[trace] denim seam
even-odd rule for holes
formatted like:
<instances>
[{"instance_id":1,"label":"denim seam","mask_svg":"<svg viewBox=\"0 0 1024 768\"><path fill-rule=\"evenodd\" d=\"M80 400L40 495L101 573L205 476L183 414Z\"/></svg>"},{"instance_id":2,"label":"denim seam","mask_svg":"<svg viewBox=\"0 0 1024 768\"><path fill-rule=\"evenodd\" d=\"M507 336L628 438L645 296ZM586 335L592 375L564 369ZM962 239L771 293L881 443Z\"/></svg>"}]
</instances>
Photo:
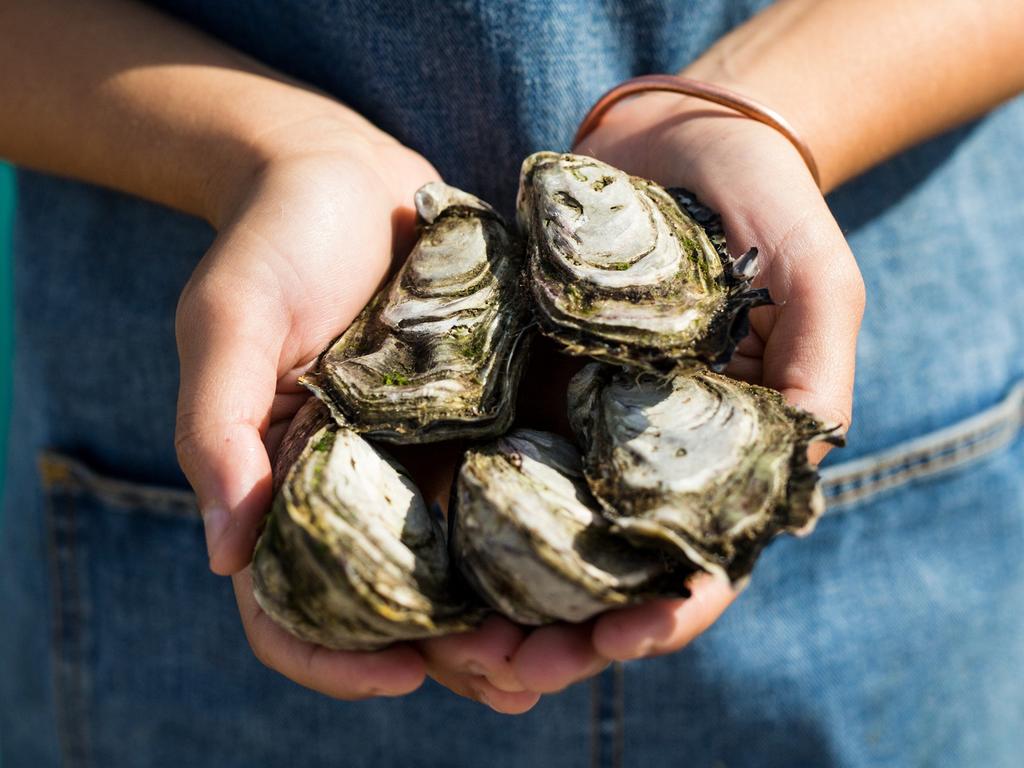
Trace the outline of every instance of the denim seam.
<instances>
[{"instance_id":1,"label":"denim seam","mask_svg":"<svg viewBox=\"0 0 1024 768\"><path fill-rule=\"evenodd\" d=\"M87 629L90 607L83 593L83 586L79 578L81 550L76 539L79 520L77 498L68 495L66 513L59 513L53 493L47 492L45 496L49 534L47 542L51 564L51 590L53 597L53 622L50 652L56 723L63 763L70 768L88 768L91 764L91 748L87 714L91 679L86 664Z\"/></svg>"},{"instance_id":2,"label":"denim seam","mask_svg":"<svg viewBox=\"0 0 1024 768\"><path fill-rule=\"evenodd\" d=\"M822 472L823 488L827 501L826 514L840 511L845 507L915 480L959 469L994 454L1012 444L1024 425L1024 382L1020 382L997 404L977 414L950 426L897 445L881 453L828 468Z\"/></svg>"},{"instance_id":3,"label":"denim seam","mask_svg":"<svg viewBox=\"0 0 1024 768\"><path fill-rule=\"evenodd\" d=\"M1019 382L1000 403L960 422L899 444L880 453L832 466L822 471L822 486L827 502L826 514L836 513L853 504L914 480L957 469L984 458L1011 444L1024 425L1024 382ZM76 460L55 452L44 452L38 457L43 484L48 491L59 488L70 494L88 493L96 496L112 508L128 512L143 508L152 513L178 517L199 518L199 510L194 494L187 490L146 485L104 477Z\"/></svg>"},{"instance_id":4,"label":"denim seam","mask_svg":"<svg viewBox=\"0 0 1024 768\"><path fill-rule=\"evenodd\" d=\"M106 506L122 511L134 511L142 507L148 512L175 517L199 518L198 504L193 493L188 490L147 485L105 477L95 472L80 462L58 453L47 451L39 455L40 473L44 490L50 492L58 489L70 495L89 494L101 500Z\"/></svg>"},{"instance_id":5,"label":"denim seam","mask_svg":"<svg viewBox=\"0 0 1024 768\"><path fill-rule=\"evenodd\" d=\"M593 768L621 768L623 763L625 714L623 665L619 662L613 662L609 666L593 677L591 683L591 756L590 763Z\"/></svg>"},{"instance_id":6,"label":"denim seam","mask_svg":"<svg viewBox=\"0 0 1024 768\"><path fill-rule=\"evenodd\" d=\"M624 667L622 662L616 661L612 663L612 670L614 690L614 716L615 728L612 743L612 763L615 768L622 768L624 757L625 725L625 684Z\"/></svg>"},{"instance_id":7,"label":"denim seam","mask_svg":"<svg viewBox=\"0 0 1024 768\"><path fill-rule=\"evenodd\" d=\"M60 579L61 569L59 560L54 507L50 493L44 493L44 499L48 532L46 539L50 575L51 591L53 602L51 612L51 633L49 653L50 657L52 693L54 700L56 727L61 753L66 759L71 750L68 744L68 732L66 726L67 717L61 705L64 700L62 669L62 657L60 650L63 645L61 640L64 625L63 614L63 591L60 587Z\"/></svg>"}]
</instances>

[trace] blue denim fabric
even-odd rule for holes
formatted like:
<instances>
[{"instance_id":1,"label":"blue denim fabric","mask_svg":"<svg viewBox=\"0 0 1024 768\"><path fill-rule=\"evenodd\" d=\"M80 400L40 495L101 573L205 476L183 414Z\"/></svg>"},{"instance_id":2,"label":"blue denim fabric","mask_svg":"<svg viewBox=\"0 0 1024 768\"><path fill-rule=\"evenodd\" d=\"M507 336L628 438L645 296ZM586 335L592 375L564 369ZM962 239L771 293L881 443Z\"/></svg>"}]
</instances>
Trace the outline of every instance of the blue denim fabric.
<instances>
[{"instance_id":1,"label":"blue denim fabric","mask_svg":"<svg viewBox=\"0 0 1024 768\"><path fill-rule=\"evenodd\" d=\"M305 691L258 665L244 640L229 584L207 571L201 524L175 460L172 439L177 374L172 321L177 294L213 236L200 222L115 193L29 173L20 173L15 245L17 355L0 570L0 746L4 768L67 766L525 766L1019 766L1024 752L1024 389L1024 287L1024 100L1016 100L980 121L904 154L833 194L829 200L861 264L868 290L850 445L828 459L829 513L809 539L779 541L766 551L745 594L711 630L678 655L615 666L595 680L548 698L520 719L497 716L431 685L405 699L341 704ZM754 10L751 3L564 0L358 3L165 0L158 4L268 63L326 89L428 157L450 181L510 210L520 158L536 149L567 147L577 120L604 89L633 74L678 69Z\"/></svg>"}]
</instances>

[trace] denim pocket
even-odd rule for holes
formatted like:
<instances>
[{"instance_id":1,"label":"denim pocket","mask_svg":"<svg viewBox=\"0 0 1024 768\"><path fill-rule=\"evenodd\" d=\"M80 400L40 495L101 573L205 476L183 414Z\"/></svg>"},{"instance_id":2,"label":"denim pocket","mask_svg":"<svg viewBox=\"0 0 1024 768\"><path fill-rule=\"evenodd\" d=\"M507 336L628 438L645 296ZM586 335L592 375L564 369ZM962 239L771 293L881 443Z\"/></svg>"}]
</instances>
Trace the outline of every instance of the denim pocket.
<instances>
[{"instance_id":1,"label":"denim pocket","mask_svg":"<svg viewBox=\"0 0 1024 768\"><path fill-rule=\"evenodd\" d=\"M193 495L184 490L141 485L103 477L73 458L47 452L38 461L47 506L52 599L52 654L56 715L64 766L244 765L295 762L304 766L335 765L340 754L350 766L402 763L417 765L479 765L484 754L492 768L522 764L623 765L623 752L643 752L631 734L638 720L658 715L646 699L625 702L621 667L616 665L588 686L575 686L559 696L548 697L528 716L510 719L489 713L430 684L411 697L348 704L332 701L287 682L255 661L242 632L228 581L209 574L201 523ZM992 408L946 428L875 454L823 470L829 513L852 509L905 486L981 461L1009 445L1020 432L1024 410L1024 382ZM830 535L827 529L811 538L825 545ZM795 567L791 556L776 566L785 571ZM769 567L754 585L773 581ZM473 722L473 738L458 724Z\"/></svg>"},{"instance_id":2,"label":"denim pocket","mask_svg":"<svg viewBox=\"0 0 1024 768\"><path fill-rule=\"evenodd\" d=\"M52 593L52 651L56 720L63 766L74 768L180 766L228 768L295 764L304 768L400 765L460 767L480 765L485 754L490 768L555 764L572 768L587 766L596 727L587 685L547 698L526 716L510 719L461 698L429 682L411 696L351 703L335 701L295 685L255 660L243 632L229 581L209 573L201 520L191 492L113 480L64 455L46 453L38 460L47 507Z\"/></svg>"},{"instance_id":3,"label":"denim pocket","mask_svg":"<svg viewBox=\"0 0 1024 768\"><path fill-rule=\"evenodd\" d=\"M822 482L827 504L826 514L840 511L900 486L968 466L1003 450L1014 442L1024 425L1024 380L1016 383L1002 400L984 411L946 427L855 460L830 466L822 471Z\"/></svg>"},{"instance_id":4,"label":"denim pocket","mask_svg":"<svg viewBox=\"0 0 1024 768\"><path fill-rule=\"evenodd\" d=\"M131 708L123 709L121 739L97 738L96 724L109 708L120 709L124 693L132 689L156 693L148 678L158 670L146 661L145 646L153 644L168 627L158 619L164 608L152 597L160 582L181 587L205 576L201 523L193 495L187 491L129 483L101 476L71 457L44 452L38 462L47 519L52 618L51 647L56 725L64 764L75 767L108 765L115 755L129 755L143 740ZM120 674L126 654L141 663L128 674ZM145 696L135 701L135 706L152 703Z\"/></svg>"}]
</instances>

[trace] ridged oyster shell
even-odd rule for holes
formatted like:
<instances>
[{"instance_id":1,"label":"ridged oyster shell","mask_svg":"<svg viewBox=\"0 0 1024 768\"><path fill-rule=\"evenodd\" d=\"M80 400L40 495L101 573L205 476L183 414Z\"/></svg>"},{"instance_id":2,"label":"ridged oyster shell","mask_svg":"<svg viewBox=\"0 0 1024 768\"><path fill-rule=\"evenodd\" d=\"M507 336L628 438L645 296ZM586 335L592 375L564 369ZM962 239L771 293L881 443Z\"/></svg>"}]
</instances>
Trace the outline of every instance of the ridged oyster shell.
<instances>
[{"instance_id":1,"label":"ridged oyster shell","mask_svg":"<svg viewBox=\"0 0 1024 768\"><path fill-rule=\"evenodd\" d=\"M298 414L278 456L278 487L270 515L255 550L252 569L256 600L268 615L298 637L333 649L376 650L393 642L469 630L483 617L480 608L450 566L443 523L429 510L416 487L398 464L381 454L355 432L336 424L322 405L312 398Z\"/></svg>"},{"instance_id":2,"label":"ridged oyster shell","mask_svg":"<svg viewBox=\"0 0 1024 768\"><path fill-rule=\"evenodd\" d=\"M814 471L807 463L806 446L832 433L812 417L786 405L779 394L704 371L725 362L747 327L748 310L769 298L749 285L757 270L756 251L734 260L727 255L718 217L681 190L668 191L586 157L547 152L525 161L517 216L530 245L527 265L515 236L487 204L444 184L427 185L416 194L422 236L408 261L343 335L333 342L304 381L331 409L313 399L300 411L277 456L274 506L253 558L254 590L266 613L299 637L334 648L360 650L473 628L490 607L523 624L585 620L606 610L661 596L686 596L685 580L698 568L743 583L762 548L779 532L808 532L822 509ZM509 428L531 306L541 329L573 352L634 367L590 364L574 378L569 391L570 421L585 458L564 438L523 428L466 452L456 483L446 548L443 527L400 467L355 433L396 442L429 442L455 437L495 437Z\"/></svg>"},{"instance_id":3,"label":"ridged oyster shell","mask_svg":"<svg viewBox=\"0 0 1024 768\"><path fill-rule=\"evenodd\" d=\"M684 373L665 378L594 363L577 373L569 386L569 417L578 439L585 447L584 470L591 489L619 530L636 542L666 547L701 569L743 583L763 547L780 532L808 533L823 510L823 500L817 487L817 471L808 463L807 446L817 440L833 440L833 431L809 414L786 404L778 392L705 371Z\"/></svg>"},{"instance_id":4,"label":"ridged oyster shell","mask_svg":"<svg viewBox=\"0 0 1024 768\"><path fill-rule=\"evenodd\" d=\"M484 599L506 616L522 624L536 625L556 620L579 622L605 610L661 595L688 595L684 582L689 571L675 567L656 551L639 549L613 533L582 477L578 451L570 441L553 434L520 428L487 445L467 451L456 483L456 506L451 516L453 554L465 576Z\"/></svg>"},{"instance_id":5,"label":"ridged oyster shell","mask_svg":"<svg viewBox=\"0 0 1024 768\"><path fill-rule=\"evenodd\" d=\"M414 200L424 230L403 267L337 340L320 357L314 370L301 381L329 406L338 421L361 433L392 442L430 442L460 437L492 436L506 431L513 417L515 393L525 354L524 327L528 318L528 307L521 279L523 247L491 206L466 193L436 181L419 189Z\"/></svg>"},{"instance_id":6,"label":"ridged oyster shell","mask_svg":"<svg viewBox=\"0 0 1024 768\"><path fill-rule=\"evenodd\" d=\"M527 234L530 283L542 332L562 342L571 353L663 371L700 365L720 366L728 361L739 339L747 333L747 314L752 307L771 302L765 290L752 290L750 283L758 269L756 248L734 261L726 253L718 219L683 190L667 191L650 180L631 176L596 159L578 155L538 151L523 162L517 208L520 228Z\"/></svg>"}]
</instances>

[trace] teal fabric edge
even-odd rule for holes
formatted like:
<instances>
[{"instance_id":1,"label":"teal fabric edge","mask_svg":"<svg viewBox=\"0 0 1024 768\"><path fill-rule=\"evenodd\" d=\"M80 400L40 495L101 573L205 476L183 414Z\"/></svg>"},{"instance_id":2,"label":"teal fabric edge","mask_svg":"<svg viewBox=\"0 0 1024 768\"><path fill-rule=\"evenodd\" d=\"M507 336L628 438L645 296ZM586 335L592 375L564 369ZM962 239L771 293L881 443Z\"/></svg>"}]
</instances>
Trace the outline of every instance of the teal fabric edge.
<instances>
[{"instance_id":1,"label":"teal fabric edge","mask_svg":"<svg viewBox=\"0 0 1024 768\"><path fill-rule=\"evenodd\" d=\"M11 286L11 231L15 198L15 187L13 169L0 161L0 456L5 456L8 436L13 344L12 321L13 312ZM0 535L2 535L4 520L4 505L0 503ZM3 490L3 463L0 461L0 498Z\"/></svg>"},{"instance_id":2,"label":"teal fabric edge","mask_svg":"<svg viewBox=\"0 0 1024 768\"><path fill-rule=\"evenodd\" d=\"M15 199L15 185L13 169L4 163L0 163L0 451L0 455L6 455L8 432L11 385L13 337L12 326L11 262L11 232ZM0 492L2 492L4 480L2 466L0 464ZM0 532L3 527L3 508L0 504Z\"/></svg>"}]
</instances>

